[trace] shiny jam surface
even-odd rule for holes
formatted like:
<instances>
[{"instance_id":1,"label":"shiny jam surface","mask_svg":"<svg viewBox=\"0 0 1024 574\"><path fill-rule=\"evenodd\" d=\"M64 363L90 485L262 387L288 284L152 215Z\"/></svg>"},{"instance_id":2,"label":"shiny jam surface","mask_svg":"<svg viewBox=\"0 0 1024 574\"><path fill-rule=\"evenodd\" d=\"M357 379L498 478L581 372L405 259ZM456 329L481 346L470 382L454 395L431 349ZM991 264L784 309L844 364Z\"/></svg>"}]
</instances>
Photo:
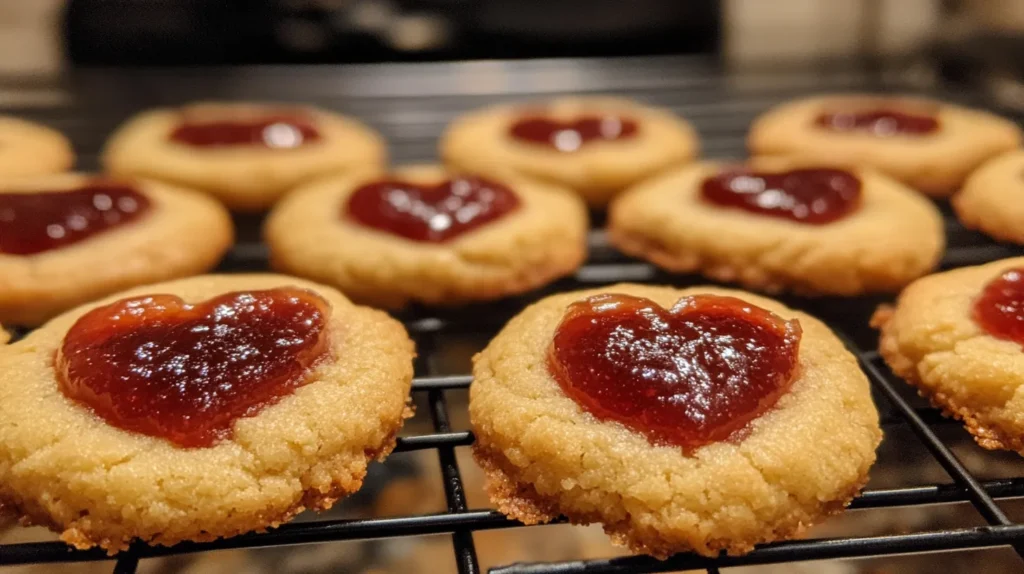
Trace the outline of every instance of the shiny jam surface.
<instances>
[{"instance_id":1,"label":"shiny jam surface","mask_svg":"<svg viewBox=\"0 0 1024 574\"><path fill-rule=\"evenodd\" d=\"M513 138L530 143L548 146L563 152L575 152L586 144L595 140L608 141L632 138L638 133L638 124L631 119L610 115L605 116L583 116L571 121L562 122L556 119L540 116L529 116L518 119L508 130Z\"/></svg>"},{"instance_id":2,"label":"shiny jam surface","mask_svg":"<svg viewBox=\"0 0 1024 574\"><path fill-rule=\"evenodd\" d=\"M986 285L975 302L973 310L974 321L993 337L1012 341L1024 346L1024 268L1014 268L1006 271Z\"/></svg>"},{"instance_id":3,"label":"shiny jam surface","mask_svg":"<svg viewBox=\"0 0 1024 574\"><path fill-rule=\"evenodd\" d=\"M195 147L259 146L276 149L287 149L301 147L304 143L319 140L320 134L311 120L300 115L290 115L277 114L249 120L236 119L211 121L207 120L202 121L185 119L170 133L169 140Z\"/></svg>"},{"instance_id":4,"label":"shiny jam surface","mask_svg":"<svg viewBox=\"0 0 1024 574\"><path fill-rule=\"evenodd\" d=\"M740 171L728 171L704 180L701 189L702 198L716 204L809 224L826 224L842 218L856 210L860 203L861 195L861 182L856 176L843 169L798 169L776 173L760 173Z\"/></svg>"},{"instance_id":5,"label":"shiny jam surface","mask_svg":"<svg viewBox=\"0 0 1024 574\"><path fill-rule=\"evenodd\" d=\"M0 193L0 253L11 255L31 255L67 246L135 220L150 209L150 200L129 185L101 181L86 184L76 189L61 191L22 193Z\"/></svg>"},{"instance_id":6,"label":"shiny jam surface","mask_svg":"<svg viewBox=\"0 0 1024 574\"><path fill-rule=\"evenodd\" d=\"M279 288L271 290L229 293L192 306L175 295L160 294L126 299L89 311L74 324L65 337L56 359L61 389L66 396L87 406L111 425L150 436L161 437L183 447L207 447L228 436L235 419L256 414L261 408L275 402L302 384L308 369L328 351L326 325L330 311L329 304L315 293L296 288Z\"/></svg>"},{"instance_id":7,"label":"shiny jam surface","mask_svg":"<svg viewBox=\"0 0 1024 574\"><path fill-rule=\"evenodd\" d=\"M899 135L908 135L917 136L931 134L939 129L939 121L932 115L911 113L890 109L872 109L853 112L831 112L820 114L816 119L815 123L820 127L840 132L857 131L868 132L876 136L885 137Z\"/></svg>"},{"instance_id":8,"label":"shiny jam surface","mask_svg":"<svg viewBox=\"0 0 1024 574\"><path fill-rule=\"evenodd\" d=\"M518 196L508 187L481 177L458 177L430 186L395 180L385 180L364 185L352 193L344 209L344 214L361 224L412 240L424 242L444 242L502 217L518 208L520 204Z\"/></svg>"},{"instance_id":9,"label":"shiny jam surface","mask_svg":"<svg viewBox=\"0 0 1024 574\"><path fill-rule=\"evenodd\" d=\"M598 418L616 421L645 435L651 442L673 444L688 450L727 438L773 406L789 388L796 373L801 330L798 320L786 321L768 311L732 297L701 295L683 298L669 311L649 299L620 294L601 294L571 304L556 331L549 353L549 368L567 395Z\"/></svg>"}]
</instances>

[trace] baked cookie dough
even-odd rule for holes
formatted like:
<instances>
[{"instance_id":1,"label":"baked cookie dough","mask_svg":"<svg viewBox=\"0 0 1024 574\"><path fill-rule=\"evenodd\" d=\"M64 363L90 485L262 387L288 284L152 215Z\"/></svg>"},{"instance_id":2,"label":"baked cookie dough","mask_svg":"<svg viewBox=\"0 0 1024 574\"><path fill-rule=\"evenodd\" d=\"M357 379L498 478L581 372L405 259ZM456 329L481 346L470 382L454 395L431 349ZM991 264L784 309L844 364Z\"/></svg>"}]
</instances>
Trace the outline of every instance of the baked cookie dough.
<instances>
[{"instance_id":1,"label":"baked cookie dough","mask_svg":"<svg viewBox=\"0 0 1024 574\"><path fill-rule=\"evenodd\" d=\"M893 372L914 386L938 408L963 422L978 444L987 449L1009 449L1024 454L1024 354L1020 343L995 337L985 330L974 318L974 306L986 286L1007 271L1024 266L1024 258L1010 258L982 265L957 269L925 277L913 283L904 290L894 307L883 307L874 315L873 324L881 330L879 351Z\"/></svg>"},{"instance_id":2,"label":"baked cookie dough","mask_svg":"<svg viewBox=\"0 0 1024 574\"><path fill-rule=\"evenodd\" d=\"M685 120L665 110L645 106L629 100L603 97L573 97L555 99L547 102L521 103L486 108L461 116L447 128L440 142L440 153L446 164L465 171L486 173L497 168L509 168L523 174L571 188L577 192L592 206L602 207L624 188L668 167L691 161L698 155L699 141L696 133ZM546 144L512 136L512 129L523 120L550 121L555 128L561 128ZM588 126L575 122L590 122L594 124L590 129L601 134L627 134L628 121L633 123L632 134L616 139L603 138L599 135L588 140L581 136ZM615 124L611 130L601 125L601 121L611 121Z\"/></svg>"},{"instance_id":3,"label":"baked cookie dough","mask_svg":"<svg viewBox=\"0 0 1024 574\"><path fill-rule=\"evenodd\" d=\"M107 143L103 155L103 165L111 174L152 178L204 191L217 198L232 209L243 211L265 210L294 187L326 174L341 172L360 167L385 165L387 152L384 141L376 132L351 118L311 107L265 103L201 103L174 109L157 109L140 114L118 129ZM201 128L218 125L226 133L198 134L204 145L191 145L171 138L184 123ZM259 135L259 142L232 143L218 140L238 136ZM310 129L317 133L316 138L304 131ZM254 126L260 130L242 129Z\"/></svg>"},{"instance_id":4,"label":"baked cookie dough","mask_svg":"<svg viewBox=\"0 0 1024 574\"><path fill-rule=\"evenodd\" d=\"M771 109L755 120L749 132L748 145L751 155L792 155L855 166L871 166L930 196L947 197L956 191L971 172L987 159L1021 145L1021 131L1013 122L986 112L917 97L846 94L812 97L789 102ZM888 112L908 114L915 130L920 130L920 122L934 120L935 130L924 133L891 133L892 118L876 117L875 129L854 128L838 130L819 125L818 121L828 114L876 114ZM847 116L835 123L853 123L852 117Z\"/></svg>"},{"instance_id":5,"label":"baked cookie dough","mask_svg":"<svg viewBox=\"0 0 1024 574\"><path fill-rule=\"evenodd\" d=\"M756 158L742 166L705 162L667 172L631 188L611 205L609 215L609 239L618 249L672 272L698 272L714 280L737 283L748 288L772 293L786 291L808 294L856 295L861 293L898 291L901 287L932 269L941 258L945 240L941 214L928 200L870 168L844 170L860 180L860 204L840 219L815 225L711 203L703 198L701 188L705 180L737 169L770 174L784 174L792 170L822 168L820 164L783 158Z\"/></svg>"},{"instance_id":6,"label":"baked cookie dough","mask_svg":"<svg viewBox=\"0 0 1024 574\"><path fill-rule=\"evenodd\" d=\"M74 153L70 143L65 136L57 131L45 126L10 116L0 116L0 177L6 178L10 177L31 176L55 173L70 169L74 162Z\"/></svg>"},{"instance_id":7,"label":"baked cookie dough","mask_svg":"<svg viewBox=\"0 0 1024 574\"><path fill-rule=\"evenodd\" d=\"M1021 200L1024 196L1024 151L1014 151L997 157L986 162L968 178L960 192L954 196L951 201L958 218L966 227L979 230L1000 241L1024 244L1024 207Z\"/></svg>"},{"instance_id":8,"label":"baked cookie dough","mask_svg":"<svg viewBox=\"0 0 1024 574\"><path fill-rule=\"evenodd\" d=\"M6 343L9 339L10 338L10 334L5 331L1 325L0 327L0 344Z\"/></svg>"},{"instance_id":9,"label":"baked cookie dough","mask_svg":"<svg viewBox=\"0 0 1024 574\"><path fill-rule=\"evenodd\" d=\"M398 169L389 174L374 170L319 180L292 193L271 212L264 231L274 269L334 286L356 301L394 309L415 301L428 304L452 304L495 299L537 288L574 271L585 259L588 222L584 204L567 190L508 173L482 176L460 174L435 166L420 165ZM396 201L382 199L379 203L388 213L407 214L416 221L395 222L398 232L368 226L351 215L352 196L359 190L381 182L407 182L417 189L469 181L484 181L480 193L490 193L488 181L513 192L519 205L496 218L439 241L421 241L400 234L410 226L441 221L440 232L465 215L472 220L479 205L496 206L502 201L475 203L481 196L466 196L465 202L452 196L427 196L423 189L400 190Z\"/></svg>"},{"instance_id":10,"label":"baked cookie dough","mask_svg":"<svg viewBox=\"0 0 1024 574\"><path fill-rule=\"evenodd\" d=\"M673 553L691 550L713 557L722 549L734 554L749 552L755 544L794 537L826 517L842 511L867 480L882 435L867 380L843 345L820 321L765 298L738 291L709 287L684 289L624 284L551 296L531 306L517 316L475 357L469 407L475 437L474 456L487 473L486 491L502 513L528 524L546 522L561 514L575 523L601 522L613 540L636 551L663 558ZM549 347L569 304L601 293L618 293L648 298L668 310L685 296L706 294L736 297L788 319L798 319L802 331L794 380L775 405L728 439L716 441L688 452L677 446L652 444L644 435L618 423L596 418L566 394L549 369Z\"/></svg>"},{"instance_id":11,"label":"baked cookie dough","mask_svg":"<svg viewBox=\"0 0 1024 574\"><path fill-rule=\"evenodd\" d=\"M18 513L26 523L45 525L61 533L62 540L79 548L99 546L111 552L125 549L131 540L167 546L182 541L204 541L277 526L305 509L324 509L360 488L369 462L389 454L405 417L412 374L413 346L401 325L380 312L355 306L334 289L293 278L273 275L210 275L142 287L69 311L17 342L0 348L0 501L5 511ZM230 436L210 447L182 448L164 438L118 429L61 391L54 358L70 328L88 311L127 297L160 294L176 295L189 303L199 303L229 292L295 287L313 291L331 306L326 325L328 354L310 368L302 385L253 415L235 419Z\"/></svg>"},{"instance_id":12,"label":"baked cookie dough","mask_svg":"<svg viewBox=\"0 0 1024 574\"><path fill-rule=\"evenodd\" d=\"M95 183L129 187L149 201L149 208L135 219L100 231L77 241L35 253L11 253L0 247L0 320L7 324L36 325L69 308L128 287L205 272L215 266L232 244L233 229L229 214L219 203L199 193L148 180L113 180L85 174L59 174L8 181L0 184L0 195L67 191L85 188ZM57 214L61 220L55 230L60 236L73 233L80 213L70 210L65 214ZM25 223L16 218L13 222L0 220L0 246L14 238L14 233L4 234L5 225L25 229Z\"/></svg>"}]
</instances>

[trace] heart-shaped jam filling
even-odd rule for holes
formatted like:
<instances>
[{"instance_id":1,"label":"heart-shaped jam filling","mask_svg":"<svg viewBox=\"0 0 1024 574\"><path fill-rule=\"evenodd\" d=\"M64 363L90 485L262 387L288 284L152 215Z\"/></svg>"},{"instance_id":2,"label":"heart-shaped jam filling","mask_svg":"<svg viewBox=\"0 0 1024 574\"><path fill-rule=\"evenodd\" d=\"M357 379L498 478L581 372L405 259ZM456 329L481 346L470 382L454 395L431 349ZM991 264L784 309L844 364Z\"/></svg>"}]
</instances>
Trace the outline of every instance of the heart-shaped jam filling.
<instances>
[{"instance_id":1,"label":"heart-shaped jam filling","mask_svg":"<svg viewBox=\"0 0 1024 574\"><path fill-rule=\"evenodd\" d=\"M0 253L11 255L31 255L73 244L139 218L150 209L150 200L129 185L108 182L96 181L75 189L59 191L43 191L27 193L0 193Z\"/></svg>"},{"instance_id":2,"label":"heart-shaped jam filling","mask_svg":"<svg viewBox=\"0 0 1024 574\"><path fill-rule=\"evenodd\" d=\"M509 134L515 139L533 144L544 145L562 152L575 152L591 141L610 141L633 138L638 132L638 124L633 120L614 115L604 115L602 116L583 116L570 121L561 121L553 118L540 116L529 116L518 119L509 127Z\"/></svg>"},{"instance_id":3,"label":"heart-shaped jam filling","mask_svg":"<svg viewBox=\"0 0 1024 574\"><path fill-rule=\"evenodd\" d=\"M82 316L69 330L55 360L60 386L66 396L89 407L112 426L165 439L184 447L204 447L228 436L235 419L254 415L304 383L308 371L328 350L326 326L330 311L329 303L310 291L286 287L271 290L229 293L192 306L176 296L164 294L126 299L95 309Z\"/></svg>"},{"instance_id":4,"label":"heart-shaped jam filling","mask_svg":"<svg viewBox=\"0 0 1024 574\"><path fill-rule=\"evenodd\" d=\"M974 303L973 312L974 321L993 337L1013 341L1024 346L1024 268L1014 268L1006 271L986 285Z\"/></svg>"},{"instance_id":5,"label":"heart-shaped jam filling","mask_svg":"<svg viewBox=\"0 0 1024 574\"><path fill-rule=\"evenodd\" d=\"M704 180L700 189L703 199L718 205L737 208L747 211L809 224L825 224L841 219L857 209L861 199L861 182L856 176L846 171L837 169L796 169L777 173L750 172L741 170L724 172Z\"/></svg>"},{"instance_id":6,"label":"heart-shaped jam filling","mask_svg":"<svg viewBox=\"0 0 1024 574\"><path fill-rule=\"evenodd\" d=\"M684 297L669 311L649 299L620 294L603 294L575 302L568 308L555 333L549 354L549 368L565 393L597 418L616 421L646 436L652 443L667 443L690 449L725 439L773 406L791 385L796 373L801 329L797 320L785 321L771 312L735 298L711 295Z\"/></svg>"},{"instance_id":7,"label":"heart-shaped jam filling","mask_svg":"<svg viewBox=\"0 0 1024 574\"><path fill-rule=\"evenodd\" d=\"M820 127L835 131L844 132L856 131L869 133L876 136L883 137L902 135L920 136L932 133L939 129L939 122L935 116L888 109L868 109L870 110L830 112L820 114L815 120L815 124Z\"/></svg>"},{"instance_id":8,"label":"heart-shaped jam filling","mask_svg":"<svg viewBox=\"0 0 1024 574\"><path fill-rule=\"evenodd\" d=\"M320 140L320 134L311 119L298 115L274 114L248 120L239 119L211 120L185 119L170 133L169 140L194 147L202 147L256 146L276 149L289 149L299 147L306 143Z\"/></svg>"},{"instance_id":9,"label":"heart-shaped jam filling","mask_svg":"<svg viewBox=\"0 0 1024 574\"><path fill-rule=\"evenodd\" d=\"M429 242L444 242L502 217L518 208L520 204L518 196L508 187L481 177L459 177L433 185L423 185L404 181L388 180L371 183L360 187L351 194L343 213L363 225L416 241Z\"/></svg>"}]
</instances>

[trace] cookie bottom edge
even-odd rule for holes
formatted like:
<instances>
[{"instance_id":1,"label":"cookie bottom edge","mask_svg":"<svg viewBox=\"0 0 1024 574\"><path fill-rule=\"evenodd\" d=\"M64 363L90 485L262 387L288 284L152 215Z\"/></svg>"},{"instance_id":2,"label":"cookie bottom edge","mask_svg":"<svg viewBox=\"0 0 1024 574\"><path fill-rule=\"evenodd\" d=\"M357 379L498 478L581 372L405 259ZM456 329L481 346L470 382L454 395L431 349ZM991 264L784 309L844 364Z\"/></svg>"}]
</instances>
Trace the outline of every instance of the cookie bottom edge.
<instances>
[{"instance_id":1,"label":"cookie bottom edge","mask_svg":"<svg viewBox=\"0 0 1024 574\"><path fill-rule=\"evenodd\" d=\"M632 553L647 555L663 561L677 553L692 552L708 557L717 557L723 552L733 556L746 554L754 550L757 544L801 538L809 528L832 516L842 513L868 481L869 473L865 472L848 492L834 500L824 503L818 515L807 521L800 521L782 528L765 529L760 535L743 540L710 539L702 549L688 543L665 538L650 529L635 528L628 519L616 522L608 522L599 514L578 513L559 508L558 500L540 495L531 484L517 480L512 472L506 470L510 465L502 454L481 445L479 435L472 449L474 459L485 473L485 490L489 498L503 515L529 525L549 523L564 515L571 524L584 525L600 523L614 545L628 548Z\"/></svg>"}]
</instances>

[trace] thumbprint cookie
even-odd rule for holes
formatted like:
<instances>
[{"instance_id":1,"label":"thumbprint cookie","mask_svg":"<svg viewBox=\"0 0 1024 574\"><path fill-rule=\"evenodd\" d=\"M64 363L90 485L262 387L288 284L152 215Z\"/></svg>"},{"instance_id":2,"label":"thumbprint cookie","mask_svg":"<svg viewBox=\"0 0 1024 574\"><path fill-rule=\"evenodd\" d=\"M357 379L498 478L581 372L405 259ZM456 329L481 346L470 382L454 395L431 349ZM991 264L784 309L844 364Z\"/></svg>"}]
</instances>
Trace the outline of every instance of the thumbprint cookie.
<instances>
[{"instance_id":1,"label":"thumbprint cookie","mask_svg":"<svg viewBox=\"0 0 1024 574\"><path fill-rule=\"evenodd\" d=\"M111 137L104 150L103 163L107 170L116 175L147 177L170 182L209 193L234 210L257 211L267 208L294 187L322 175L350 170L357 167L383 165L386 160L386 147L381 137L369 128L350 118L315 108L280 104L231 103L201 103L174 109L159 109L146 112L130 120Z\"/></svg>"},{"instance_id":2,"label":"thumbprint cookie","mask_svg":"<svg viewBox=\"0 0 1024 574\"><path fill-rule=\"evenodd\" d=\"M399 308L411 302L442 305L488 300L529 291L573 272L586 258L587 215L583 202L569 191L510 173L481 175L450 171L437 166L412 166L389 173L370 171L355 175L342 175L317 181L292 193L273 210L266 223L265 236L271 251L271 264L275 269L335 286L354 300L388 308Z\"/></svg>"},{"instance_id":3,"label":"thumbprint cookie","mask_svg":"<svg viewBox=\"0 0 1024 574\"><path fill-rule=\"evenodd\" d=\"M0 116L0 178L43 175L61 172L70 169L74 162L74 154L71 144L64 135L48 127L10 116Z\"/></svg>"},{"instance_id":4,"label":"thumbprint cookie","mask_svg":"<svg viewBox=\"0 0 1024 574\"><path fill-rule=\"evenodd\" d=\"M233 242L233 227L228 213L219 203L199 193L152 181L77 174L60 174L0 182L0 322L33 326L71 307L132 286L202 273L215 266Z\"/></svg>"},{"instance_id":5,"label":"thumbprint cookie","mask_svg":"<svg viewBox=\"0 0 1024 574\"><path fill-rule=\"evenodd\" d=\"M843 295L895 291L932 269L942 256L945 241L942 217L933 203L895 181L871 169L850 169L782 158L759 158L742 165L701 163L663 174L631 188L611 205L609 219L609 238L622 252L648 260L670 272L698 272L717 281L734 282L759 291Z\"/></svg>"},{"instance_id":6,"label":"thumbprint cookie","mask_svg":"<svg viewBox=\"0 0 1024 574\"><path fill-rule=\"evenodd\" d=\"M600 523L616 543L659 558L689 550L713 557L722 550L735 554L749 552L756 544L796 537L813 524L842 511L867 480L882 435L867 379L839 339L822 322L773 301L744 292L708 287L683 289L624 284L551 296L531 306L510 321L474 360L469 409L475 435L474 456L487 474L486 491L502 513L528 524L544 523L564 514L573 523Z\"/></svg>"},{"instance_id":7,"label":"thumbprint cookie","mask_svg":"<svg viewBox=\"0 0 1024 574\"><path fill-rule=\"evenodd\" d=\"M998 240L1013 243L1024 244L1024 174L1024 151L1014 151L992 159L986 163L969 177L960 192L955 195L951 201L958 218L966 227L978 230Z\"/></svg>"},{"instance_id":8,"label":"thumbprint cookie","mask_svg":"<svg viewBox=\"0 0 1024 574\"><path fill-rule=\"evenodd\" d=\"M402 325L378 311L354 305L334 289L289 277L270 275L213 275L148 285L70 310L13 344L0 347L0 501L4 510L18 514L25 523L49 526L76 548L102 547L113 554L135 541L168 546L183 541L205 541L275 527L305 509L321 510L360 488L369 462L388 455L406 415L414 349Z\"/></svg>"},{"instance_id":9,"label":"thumbprint cookie","mask_svg":"<svg viewBox=\"0 0 1024 574\"><path fill-rule=\"evenodd\" d=\"M630 185L668 167L691 161L698 153L699 143L696 133L685 120L665 110L649 107L625 99L590 97L557 99L547 102L523 103L486 108L463 116L448 127L440 142L440 153L446 163L460 170L485 173L496 168L508 169L573 189L593 207L605 206L613 196Z\"/></svg>"},{"instance_id":10,"label":"thumbprint cookie","mask_svg":"<svg viewBox=\"0 0 1024 574\"><path fill-rule=\"evenodd\" d=\"M957 190L969 174L987 159L1021 145L1021 131L1013 122L987 112L922 98L902 96L851 95L815 96L786 103L771 109L755 120L748 135L748 145L751 155L774 155L797 156L855 166L873 167L925 194L937 197L947 197Z\"/></svg>"},{"instance_id":11,"label":"thumbprint cookie","mask_svg":"<svg viewBox=\"0 0 1024 574\"><path fill-rule=\"evenodd\" d=\"M872 323L881 330L879 352L895 373L913 386L946 414L962 421L979 445L987 449L1008 449L1024 454L1024 258L1011 258L977 266L961 268L925 277L913 283L902 292L895 306L879 308Z\"/></svg>"}]
</instances>

